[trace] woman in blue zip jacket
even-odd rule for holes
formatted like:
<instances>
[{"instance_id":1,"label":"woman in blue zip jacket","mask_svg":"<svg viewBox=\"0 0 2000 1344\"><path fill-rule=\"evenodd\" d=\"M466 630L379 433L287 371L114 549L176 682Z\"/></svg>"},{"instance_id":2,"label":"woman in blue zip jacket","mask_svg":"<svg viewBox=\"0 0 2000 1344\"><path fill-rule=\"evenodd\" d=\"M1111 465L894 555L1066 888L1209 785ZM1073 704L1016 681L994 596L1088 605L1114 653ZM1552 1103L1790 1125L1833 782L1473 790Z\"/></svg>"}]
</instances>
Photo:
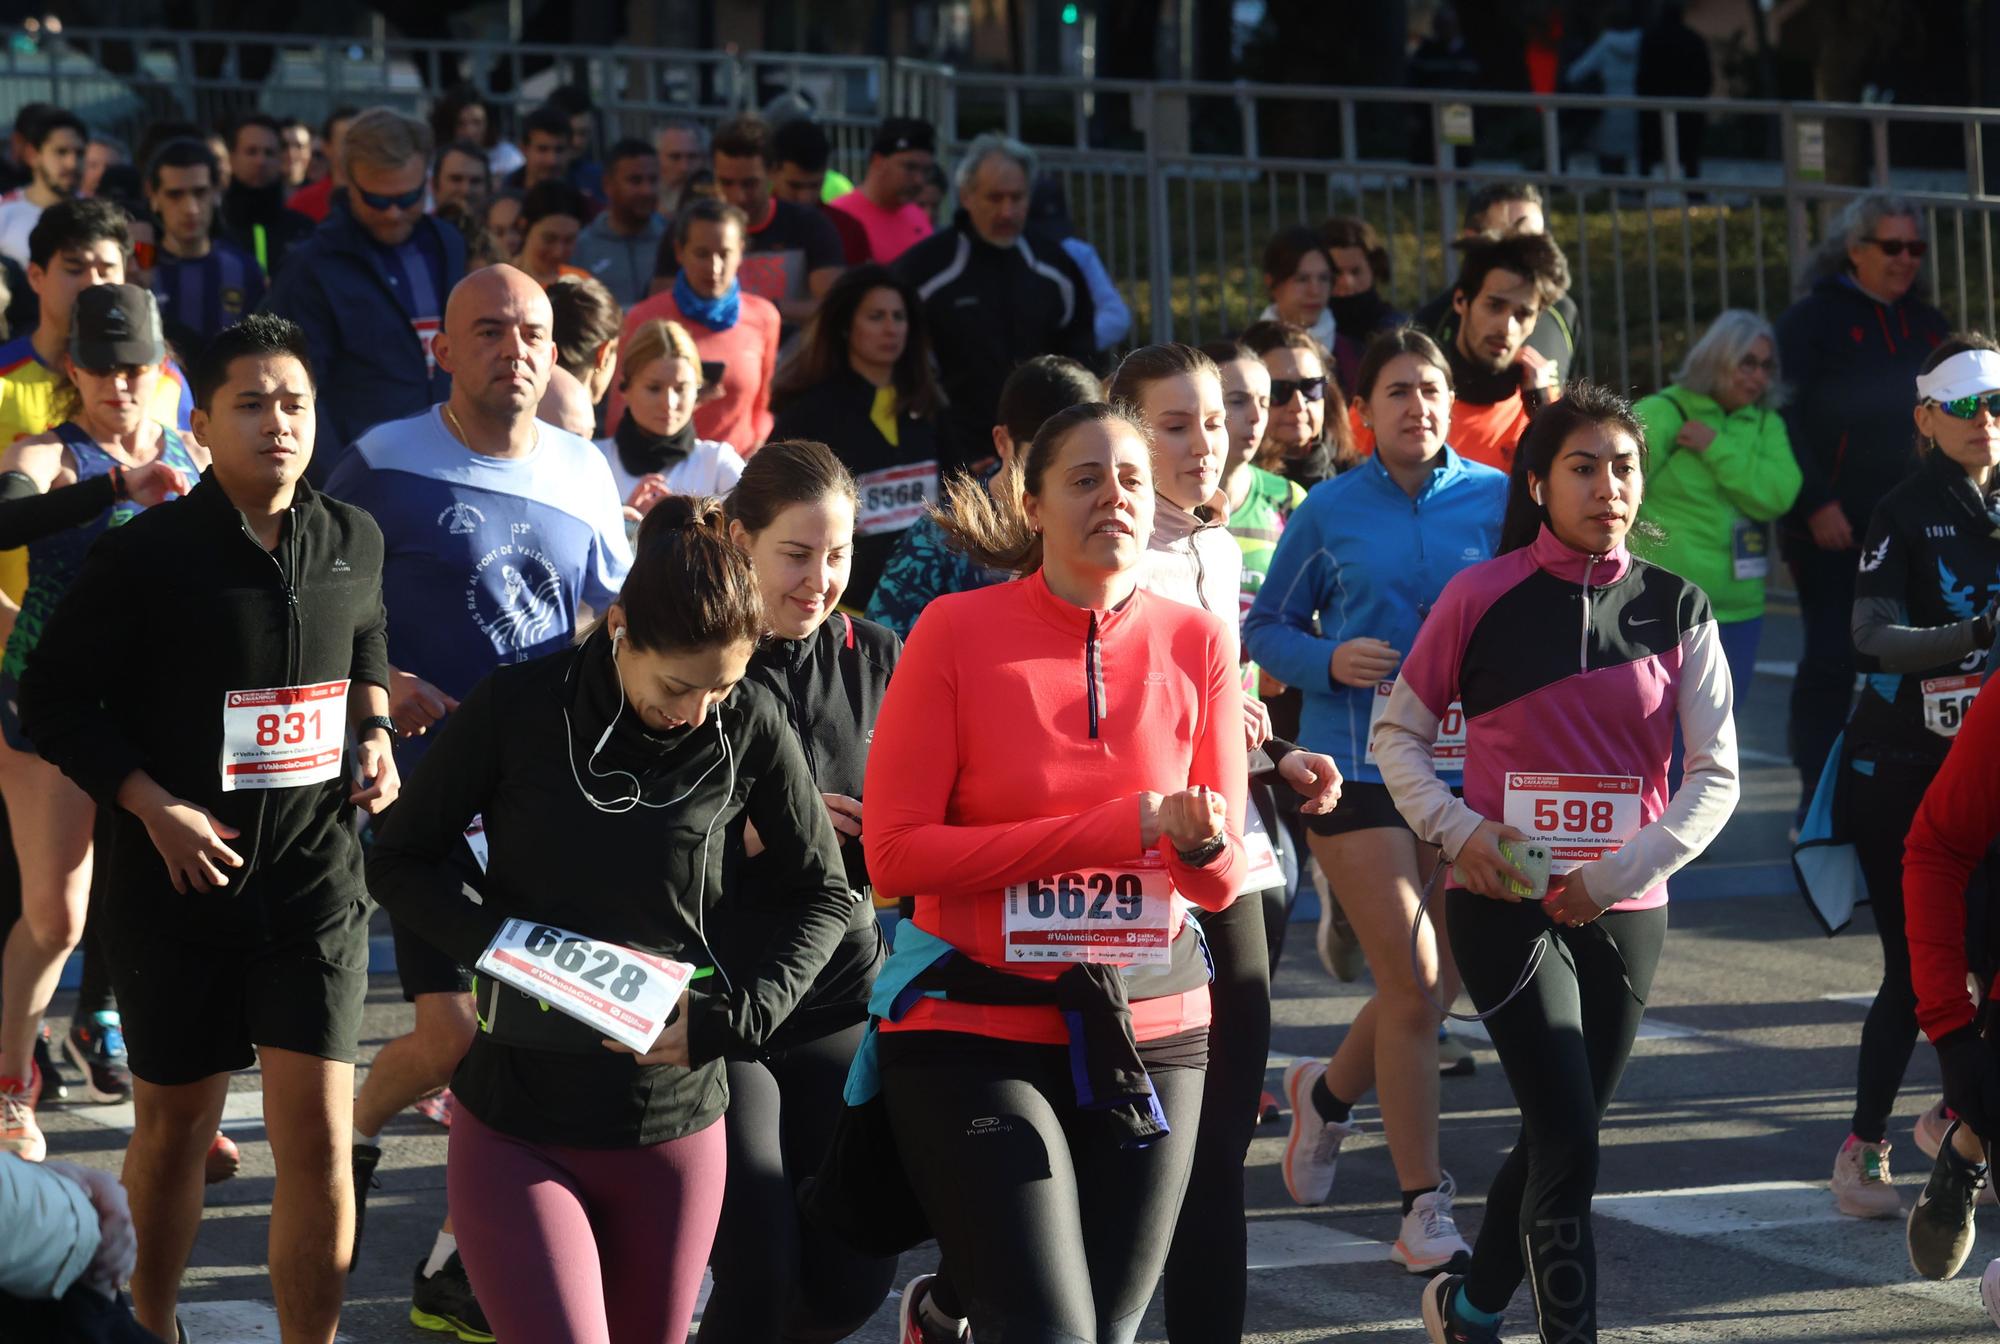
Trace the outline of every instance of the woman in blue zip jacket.
<instances>
[{"instance_id":1,"label":"woman in blue zip jacket","mask_svg":"<svg viewBox=\"0 0 2000 1344\"><path fill-rule=\"evenodd\" d=\"M1394 806L1368 746L1369 731L1422 620L1449 578L1494 554L1508 485L1501 472L1461 458L1446 442L1452 404L1451 378L1444 356L1428 336L1406 329L1377 336L1360 364L1355 394L1378 441L1375 456L1314 488L1289 521L1244 626L1245 646L1260 666L1303 693L1300 744L1333 755L1346 781L1340 807L1329 815L1307 818L1310 846L1359 936L1377 987L1329 1063L1301 1059L1287 1069L1284 1082L1293 1117L1283 1162L1287 1190L1302 1206L1327 1202L1352 1106L1373 1086L1378 1092L1390 1151L1402 1191L1403 1225L1391 1257L1413 1273L1430 1274L1470 1258L1451 1215L1452 1185L1439 1162L1436 1032L1459 981L1448 947L1429 924L1413 958L1412 937L1421 885L1438 852L1419 843ZM1463 721L1448 725L1437 749L1440 773L1461 767Z\"/></svg>"}]
</instances>

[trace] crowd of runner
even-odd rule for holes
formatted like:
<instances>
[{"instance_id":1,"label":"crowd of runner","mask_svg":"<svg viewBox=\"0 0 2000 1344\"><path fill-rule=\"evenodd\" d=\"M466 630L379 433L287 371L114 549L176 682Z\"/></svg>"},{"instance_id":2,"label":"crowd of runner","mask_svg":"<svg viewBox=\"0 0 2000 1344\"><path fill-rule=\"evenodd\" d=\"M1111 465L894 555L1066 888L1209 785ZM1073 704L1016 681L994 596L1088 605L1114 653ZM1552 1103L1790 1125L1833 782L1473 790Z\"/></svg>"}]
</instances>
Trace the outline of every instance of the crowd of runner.
<instances>
[{"instance_id":1,"label":"crowd of runner","mask_svg":"<svg viewBox=\"0 0 2000 1344\"><path fill-rule=\"evenodd\" d=\"M1938 1045L1946 1086L1915 1132L1935 1166L1907 1229L1915 1269L1949 1279L1967 1257L2000 1090L1984 995L2000 962L1980 864L2000 828L2000 711L1980 697L2000 612L2000 349L1922 300L1923 217L1893 196L1860 199L1832 231L1808 295L1777 322L1727 311L1694 343L1672 385L1634 404L1575 375L1581 319L1534 186L1496 183L1471 196L1451 286L1406 317L1388 302L1389 253L1350 217L1278 231L1261 258L1271 306L1231 340L1134 346L1133 314L1028 146L987 133L943 163L932 126L883 122L858 183L832 172L827 134L797 107L601 145L588 98L565 88L502 139L499 109L455 87L421 120L387 108L337 109L321 128L252 114L225 128L159 123L132 149L40 103L16 121L0 234L11 340L0 348L0 791L11 828L0 980L0 1333L11 1339L192 1339L175 1311L211 1184L239 1161L218 1127L232 1072L257 1066L273 1158L269 1282L285 1341L332 1341L392 1118L413 1105L449 1125L447 1196L434 1244L411 1268L411 1322L466 1341L680 1344L707 1274L705 1342L845 1339L891 1298L900 1254L934 1241L938 1268L900 1285L902 1341L1131 1342L1157 1290L1175 1344L1239 1339L1245 1328L1245 1158L1259 1123L1285 1123L1284 1187L1301 1206L1329 1202L1357 1104L1374 1092L1402 1202L1392 1255L1436 1344L1494 1341L1520 1286L1543 1341L1595 1341L1603 1292L1590 1224L1600 1136L1665 947L1669 880L1722 830L1739 793L1733 698L1754 672L1775 524L1807 618L1791 733L1802 782L1800 873L1831 926L1871 899L1885 956L1830 1190L1843 1214L1900 1216L1886 1126L1919 1025ZM1439 1082L1474 1067L1446 1020L1468 998L1504 1066L1522 1124L1470 1243L1457 1228ZM1373 991L1343 1035L1265 1092L1273 978L1300 893L1319 904L1318 957ZM122 1179L52 1160L38 1117L61 1101L134 1104ZM378 905L413 1025L355 1071ZM73 952L83 977L69 1024L45 1020Z\"/></svg>"}]
</instances>

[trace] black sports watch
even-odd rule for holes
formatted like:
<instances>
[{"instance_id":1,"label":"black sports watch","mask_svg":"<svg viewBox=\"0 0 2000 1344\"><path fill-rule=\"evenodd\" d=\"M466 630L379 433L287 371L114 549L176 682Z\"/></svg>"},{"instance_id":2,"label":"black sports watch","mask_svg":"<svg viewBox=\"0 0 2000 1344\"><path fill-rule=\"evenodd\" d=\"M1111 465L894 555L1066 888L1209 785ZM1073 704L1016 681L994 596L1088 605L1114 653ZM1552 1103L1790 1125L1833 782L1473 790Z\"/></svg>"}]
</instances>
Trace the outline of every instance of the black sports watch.
<instances>
[{"instance_id":1,"label":"black sports watch","mask_svg":"<svg viewBox=\"0 0 2000 1344\"><path fill-rule=\"evenodd\" d=\"M1205 867L1216 859L1226 847L1228 836L1226 831L1221 831L1204 843L1191 850L1183 850L1176 846L1174 851L1183 864L1196 868Z\"/></svg>"},{"instance_id":2,"label":"black sports watch","mask_svg":"<svg viewBox=\"0 0 2000 1344\"><path fill-rule=\"evenodd\" d=\"M382 715L375 715L363 719L357 727L356 732L357 738L364 734L371 729L379 728L386 732L393 741L397 734L396 724L392 718Z\"/></svg>"}]
</instances>

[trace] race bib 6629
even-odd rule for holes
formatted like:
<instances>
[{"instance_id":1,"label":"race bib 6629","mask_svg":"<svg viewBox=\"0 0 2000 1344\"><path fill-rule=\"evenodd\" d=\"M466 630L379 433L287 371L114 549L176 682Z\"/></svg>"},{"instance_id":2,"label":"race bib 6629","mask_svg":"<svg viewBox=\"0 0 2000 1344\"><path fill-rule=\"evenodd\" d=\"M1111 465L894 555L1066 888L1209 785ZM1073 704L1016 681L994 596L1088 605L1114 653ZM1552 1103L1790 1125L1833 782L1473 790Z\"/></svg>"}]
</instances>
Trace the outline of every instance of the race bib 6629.
<instances>
[{"instance_id":1,"label":"race bib 6629","mask_svg":"<svg viewBox=\"0 0 2000 1344\"><path fill-rule=\"evenodd\" d=\"M1007 962L1099 962L1142 965L1167 965L1171 959L1171 921L1174 889L1163 866L1153 864L1129 867L1082 868L1009 886L1003 892L1003 934Z\"/></svg>"}]
</instances>

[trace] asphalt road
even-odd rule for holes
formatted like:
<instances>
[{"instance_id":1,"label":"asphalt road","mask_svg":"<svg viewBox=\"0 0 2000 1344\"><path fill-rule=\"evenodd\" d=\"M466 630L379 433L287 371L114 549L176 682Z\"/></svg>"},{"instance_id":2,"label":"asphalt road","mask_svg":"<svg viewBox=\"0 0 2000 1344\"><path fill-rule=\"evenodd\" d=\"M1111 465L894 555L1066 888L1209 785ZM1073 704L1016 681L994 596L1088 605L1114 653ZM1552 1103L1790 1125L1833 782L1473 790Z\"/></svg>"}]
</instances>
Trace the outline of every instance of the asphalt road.
<instances>
[{"instance_id":1,"label":"asphalt road","mask_svg":"<svg viewBox=\"0 0 2000 1344\"><path fill-rule=\"evenodd\" d=\"M1968 1268L1950 1284L1920 1282L1907 1265L1900 1221L1861 1223L1836 1214L1824 1184L1848 1124L1858 1029L1880 965L1867 913L1840 939L1824 938L1782 869L1797 782L1782 756L1787 681L1775 674L1796 652L1796 621L1778 609L1767 624L1765 666L1738 712L1746 754L1745 802L1709 858L1674 881L1673 930L1646 1027L1606 1129L1597 1213L1605 1338L1677 1344L1735 1341L1952 1341L1996 1336L1979 1303L1978 1273L2000 1250L1990 1209ZM1379 1136L1348 1146L1331 1204L1302 1210L1286 1198L1277 1170L1288 1120L1263 1129L1249 1159L1252 1253L1249 1340L1279 1344L1326 1340L1419 1340L1417 1282L1385 1259L1397 1227L1397 1187ZM245 1173L215 1190L186 1288L186 1319L196 1339L224 1344L277 1338L263 1262L271 1167L252 1072L240 1078L228 1128L244 1151ZM438 1339L405 1323L412 1267L428 1247L442 1209L445 1131L409 1112L391 1124L364 1257L353 1279L341 1337L357 1342ZM1470 1236L1483 1215L1483 1192L1515 1135L1515 1109L1494 1055L1480 1043L1476 1076L1444 1082L1443 1155L1459 1185L1459 1224ZM1341 985L1324 976L1312 954L1310 925L1296 925L1275 989L1272 1078L1293 1055L1328 1051L1364 1001L1367 984ZM116 1167L130 1120L116 1108L68 1105L45 1113L53 1150L70 1159ZM1909 1123L1937 1094L1936 1058L1920 1046L1890 1133L1907 1206L1928 1168L1909 1139ZM363 1033L368 1051L409 1026L393 977L377 977ZM894 1344L893 1297L856 1340ZM1507 1320L1508 1341L1533 1339L1532 1311L1521 1294ZM927 1253L908 1256L898 1282L930 1265ZM1164 1340L1156 1308L1141 1339ZM1372 1103L1355 1113L1375 1129Z\"/></svg>"}]
</instances>

